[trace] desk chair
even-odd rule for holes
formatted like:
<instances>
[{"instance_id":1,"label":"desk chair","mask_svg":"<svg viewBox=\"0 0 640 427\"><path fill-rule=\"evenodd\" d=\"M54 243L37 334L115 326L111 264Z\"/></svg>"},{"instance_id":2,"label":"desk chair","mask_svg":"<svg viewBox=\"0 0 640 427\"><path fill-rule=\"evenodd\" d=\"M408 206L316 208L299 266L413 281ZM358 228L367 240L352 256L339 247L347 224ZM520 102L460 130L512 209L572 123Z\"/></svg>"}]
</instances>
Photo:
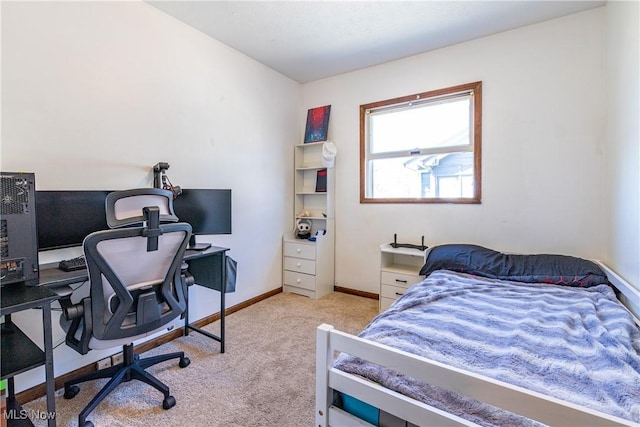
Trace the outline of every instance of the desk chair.
<instances>
[{"instance_id":1,"label":"desk chair","mask_svg":"<svg viewBox=\"0 0 640 427\"><path fill-rule=\"evenodd\" d=\"M133 342L168 327L170 322L179 317L186 309L185 283L181 271L182 259L191 234L191 226L186 223L160 224L161 217L171 220L172 208L172 192L154 188L111 193L107 199L107 222L123 228L95 232L84 238L83 247L89 274L89 295L75 304L65 303L61 323L67 332L66 344L85 355L90 349L104 349L123 345L123 363L69 381L64 384L64 398L73 398L80 390L76 384L100 378L111 379L79 414L79 427L93 427L92 422L86 420L89 413L112 391L120 384L135 379L145 382L163 393L162 408L169 409L177 403L167 386L144 369L158 363L177 358L182 369L191 363L182 351L143 359L133 353ZM150 202L149 193L154 197L164 198L163 203L168 203L169 211L161 215L162 206L143 206ZM130 220L125 220L119 213L118 206L128 208ZM138 209L129 209L137 203ZM112 222L118 216L118 223Z\"/></svg>"}]
</instances>

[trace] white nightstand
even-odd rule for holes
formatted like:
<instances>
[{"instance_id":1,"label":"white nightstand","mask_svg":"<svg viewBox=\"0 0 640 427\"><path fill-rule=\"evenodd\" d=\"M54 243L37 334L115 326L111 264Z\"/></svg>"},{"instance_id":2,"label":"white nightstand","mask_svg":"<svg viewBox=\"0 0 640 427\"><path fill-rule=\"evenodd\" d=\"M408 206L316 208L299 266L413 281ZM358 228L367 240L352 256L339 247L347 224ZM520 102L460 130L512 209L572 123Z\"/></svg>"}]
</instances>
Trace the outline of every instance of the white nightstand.
<instances>
[{"instance_id":1,"label":"white nightstand","mask_svg":"<svg viewBox=\"0 0 640 427\"><path fill-rule=\"evenodd\" d=\"M426 259L426 251L410 248L394 248L389 244L384 244L380 246L381 255L380 268L380 284L379 307L380 311L385 310L412 285L422 281L425 277L419 275L419 271L424 264Z\"/></svg>"}]
</instances>

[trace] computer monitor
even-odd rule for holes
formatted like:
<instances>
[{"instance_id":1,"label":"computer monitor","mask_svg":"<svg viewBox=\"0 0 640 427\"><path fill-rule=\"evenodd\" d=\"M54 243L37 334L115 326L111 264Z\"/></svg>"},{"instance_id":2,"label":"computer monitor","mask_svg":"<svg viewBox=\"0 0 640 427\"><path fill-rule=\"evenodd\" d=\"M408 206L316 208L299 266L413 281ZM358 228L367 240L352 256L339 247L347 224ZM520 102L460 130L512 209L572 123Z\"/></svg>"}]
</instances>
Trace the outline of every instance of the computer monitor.
<instances>
[{"instance_id":1,"label":"computer monitor","mask_svg":"<svg viewBox=\"0 0 640 427\"><path fill-rule=\"evenodd\" d=\"M209 244L197 244L195 236L200 235L232 234L232 193L230 189L182 189L182 193L174 199L174 210L176 215L180 221L189 223L192 227L192 236L189 244L188 249L202 250L212 245Z\"/></svg>"},{"instance_id":2,"label":"computer monitor","mask_svg":"<svg viewBox=\"0 0 640 427\"><path fill-rule=\"evenodd\" d=\"M36 191L36 207L38 246L40 251L80 246L87 235L95 231L110 229L106 223L105 206L105 198L110 191Z\"/></svg>"}]
</instances>

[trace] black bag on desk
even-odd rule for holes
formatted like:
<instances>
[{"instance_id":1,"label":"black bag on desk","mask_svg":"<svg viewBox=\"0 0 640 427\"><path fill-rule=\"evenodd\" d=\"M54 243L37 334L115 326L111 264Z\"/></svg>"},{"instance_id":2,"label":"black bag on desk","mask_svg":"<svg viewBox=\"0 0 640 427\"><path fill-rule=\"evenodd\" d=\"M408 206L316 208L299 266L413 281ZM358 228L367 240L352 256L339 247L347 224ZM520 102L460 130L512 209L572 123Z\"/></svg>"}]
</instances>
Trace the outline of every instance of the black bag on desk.
<instances>
[{"instance_id":1,"label":"black bag on desk","mask_svg":"<svg viewBox=\"0 0 640 427\"><path fill-rule=\"evenodd\" d=\"M226 262L226 278L225 293L230 293L235 292L236 281L237 271L237 261L227 255Z\"/></svg>"}]
</instances>

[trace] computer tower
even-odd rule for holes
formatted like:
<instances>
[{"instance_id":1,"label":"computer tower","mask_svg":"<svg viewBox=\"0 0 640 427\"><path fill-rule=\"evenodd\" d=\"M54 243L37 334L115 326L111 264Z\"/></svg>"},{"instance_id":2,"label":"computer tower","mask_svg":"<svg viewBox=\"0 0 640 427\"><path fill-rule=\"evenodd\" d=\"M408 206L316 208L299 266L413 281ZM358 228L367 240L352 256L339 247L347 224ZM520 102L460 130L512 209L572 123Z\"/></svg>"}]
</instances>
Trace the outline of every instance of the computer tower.
<instances>
[{"instance_id":1,"label":"computer tower","mask_svg":"<svg viewBox=\"0 0 640 427\"><path fill-rule=\"evenodd\" d=\"M38 252L35 203L35 177L33 173L22 173L0 172L1 189L0 198L0 267L1 271L0 282L2 286L23 281L28 285L37 285L39 276Z\"/></svg>"}]
</instances>

